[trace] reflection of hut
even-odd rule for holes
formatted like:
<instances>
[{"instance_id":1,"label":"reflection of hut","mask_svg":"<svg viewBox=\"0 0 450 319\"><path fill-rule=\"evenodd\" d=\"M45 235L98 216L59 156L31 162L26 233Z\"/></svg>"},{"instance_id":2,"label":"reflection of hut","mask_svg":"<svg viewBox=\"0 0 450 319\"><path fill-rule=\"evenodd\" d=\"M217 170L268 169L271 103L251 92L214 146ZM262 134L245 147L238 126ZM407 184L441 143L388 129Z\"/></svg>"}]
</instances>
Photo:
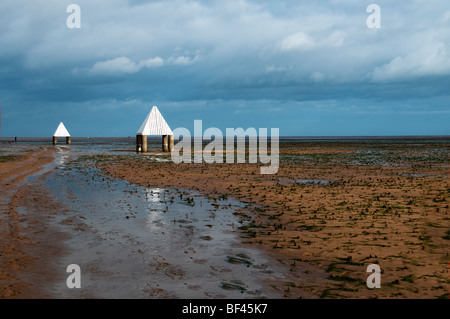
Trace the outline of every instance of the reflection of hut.
<instances>
[{"instance_id":1,"label":"reflection of hut","mask_svg":"<svg viewBox=\"0 0 450 319\"><path fill-rule=\"evenodd\" d=\"M53 136L53 144L56 145L57 143L57 138L60 137L65 137L66 139L66 144L71 144L71 138L69 133L66 128L62 122L61 121L55 132Z\"/></svg>"},{"instance_id":2,"label":"reflection of hut","mask_svg":"<svg viewBox=\"0 0 450 319\"><path fill-rule=\"evenodd\" d=\"M173 137L173 133L156 106L153 107L138 131L136 137L136 152L147 152L147 135L162 135L162 150L165 152L172 152L174 144Z\"/></svg>"}]
</instances>

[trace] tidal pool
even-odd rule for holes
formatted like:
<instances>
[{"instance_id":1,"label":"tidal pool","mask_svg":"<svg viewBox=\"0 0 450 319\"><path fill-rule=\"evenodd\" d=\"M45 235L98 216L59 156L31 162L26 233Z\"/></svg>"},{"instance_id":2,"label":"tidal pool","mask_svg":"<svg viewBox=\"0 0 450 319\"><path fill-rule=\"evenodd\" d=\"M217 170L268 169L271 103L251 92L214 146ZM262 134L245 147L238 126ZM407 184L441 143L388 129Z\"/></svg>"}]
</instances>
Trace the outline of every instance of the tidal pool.
<instances>
[{"instance_id":1,"label":"tidal pool","mask_svg":"<svg viewBox=\"0 0 450 319\"><path fill-rule=\"evenodd\" d=\"M329 180L315 179L295 179L283 178L279 178L279 183L286 185L302 184L303 185L329 185L331 182Z\"/></svg>"},{"instance_id":2,"label":"tidal pool","mask_svg":"<svg viewBox=\"0 0 450 319\"><path fill-rule=\"evenodd\" d=\"M191 191L156 188L145 188L105 176L101 171L82 162L55 161L60 165L45 178L46 185L66 208L65 213L57 216L55 222L72 236L65 243L65 256L58 260L61 270L71 264L77 264L81 269L81 289L69 289L63 279L54 288L56 298L282 298L282 293L267 288L267 280L284 279L283 270L257 249L242 245L238 227L246 223L238 215L245 208L243 203L221 197L205 197Z\"/></svg>"}]
</instances>

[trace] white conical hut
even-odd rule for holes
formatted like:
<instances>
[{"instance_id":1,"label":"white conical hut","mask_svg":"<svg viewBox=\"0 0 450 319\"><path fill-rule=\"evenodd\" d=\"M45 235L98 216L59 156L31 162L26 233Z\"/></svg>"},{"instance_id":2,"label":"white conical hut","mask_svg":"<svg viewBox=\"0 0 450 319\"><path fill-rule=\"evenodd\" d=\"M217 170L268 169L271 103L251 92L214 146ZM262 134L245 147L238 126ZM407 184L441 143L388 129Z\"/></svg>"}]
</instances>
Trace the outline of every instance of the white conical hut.
<instances>
[{"instance_id":1,"label":"white conical hut","mask_svg":"<svg viewBox=\"0 0 450 319\"><path fill-rule=\"evenodd\" d=\"M147 152L147 135L162 135L162 147L163 151L172 151L173 147L173 133L169 126L159 111L157 106L153 106L151 110L142 124L137 133L136 138L136 150L139 152Z\"/></svg>"},{"instance_id":2,"label":"white conical hut","mask_svg":"<svg viewBox=\"0 0 450 319\"><path fill-rule=\"evenodd\" d=\"M60 137L65 137L66 139L66 144L70 144L71 142L70 134L62 122L61 121L53 135L53 144L57 144L57 138Z\"/></svg>"}]
</instances>

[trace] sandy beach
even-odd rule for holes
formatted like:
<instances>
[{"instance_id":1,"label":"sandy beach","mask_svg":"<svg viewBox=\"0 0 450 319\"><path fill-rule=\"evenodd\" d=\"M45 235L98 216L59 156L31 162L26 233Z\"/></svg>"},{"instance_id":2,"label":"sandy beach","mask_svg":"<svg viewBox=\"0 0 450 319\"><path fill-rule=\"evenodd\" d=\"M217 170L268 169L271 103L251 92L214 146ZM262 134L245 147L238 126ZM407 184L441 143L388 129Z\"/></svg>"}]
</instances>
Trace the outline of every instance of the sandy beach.
<instances>
[{"instance_id":1,"label":"sandy beach","mask_svg":"<svg viewBox=\"0 0 450 319\"><path fill-rule=\"evenodd\" d=\"M145 189L192 190L216 203L221 200L236 200L244 203L246 207L234 209L240 224L233 227L238 235L240 249L248 249L245 254L236 250L234 257L227 256L229 261L245 263L252 251L256 252L254 259L270 260L271 271L284 272L283 277L271 277L264 273L263 292L279 298L447 298L450 280L448 267L450 247L449 206L450 197L448 157L450 147L448 143L388 143L304 142L306 143L281 143L279 172L274 175L260 175L261 164L173 164L169 156L153 151L141 156L131 152L91 154L66 159L68 173L73 171L70 160L78 166L102 169L96 178L99 185L124 180ZM57 181L59 177L52 171L59 165L54 156L67 150L48 146L37 146L29 150L16 150L14 157L3 155L0 165L1 200L0 293L2 298L58 298L52 289L67 276L56 269L66 261L71 240L91 242L100 249L100 242L114 250L113 241L121 239L109 230L98 240L102 229L92 226L98 220L78 212L72 216L69 200L76 203L77 198L60 199L48 185L49 175ZM148 278L166 278L180 283L190 276L161 255L161 260L154 259ZM129 206L116 206L127 215L107 222L120 228L134 214L139 218L140 204L130 200ZM382 269L380 289L368 289L366 267L377 263ZM149 298L171 298L170 289L148 283L145 296ZM194 241L184 254L199 265L207 263L193 251L212 238L204 237L200 245ZM249 276L260 276L263 272L255 260L249 269ZM239 283L222 282L222 289L245 286L245 281ZM192 223L189 229L180 223L179 228L185 231L195 229L201 232L201 225ZM195 282L188 291L202 292L201 282ZM220 296L221 289L211 288L209 297ZM142 243L140 256L155 256L143 252L147 246ZM211 281L225 272L211 272ZM190 214L199 209L200 198ZM107 186L104 191L111 193L114 188ZM135 212L125 212L135 204ZM82 184L74 179L73 185ZM159 277L155 269L164 274ZM108 177L113 182L104 182Z\"/></svg>"},{"instance_id":2,"label":"sandy beach","mask_svg":"<svg viewBox=\"0 0 450 319\"><path fill-rule=\"evenodd\" d=\"M27 178L35 174L45 171L44 167L54 162L55 149L46 147L33 147L15 150L15 155L2 156L0 167L1 199L1 210L0 227L1 233L0 256L0 297L5 298L44 298L51 295L40 288L53 278L54 268L49 260L51 256L57 256L62 253L61 241L65 236L49 224L48 219L53 213L62 214L63 210L52 199L52 195L47 193L45 189L29 182ZM26 206L33 214L24 215L19 209Z\"/></svg>"},{"instance_id":3,"label":"sandy beach","mask_svg":"<svg viewBox=\"0 0 450 319\"><path fill-rule=\"evenodd\" d=\"M285 291L285 296L294 297L297 289L310 291L320 297L341 298L445 298L448 294L449 278L448 267L450 247L449 234L449 207L450 195L448 171L448 144L420 146L404 144L325 143L305 143L301 149L295 144L286 143L280 148L281 162L277 175L259 175L260 164L175 164L168 162L146 162L145 157L106 159L99 160L96 164L114 177L121 178L143 185L162 185L166 187L195 189L202 193L230 196L255 205L247 214L251 224L242 229L244 242L260 247L282 263L289 266L298 281L278 283L277 289ZM383 289L369 290L366 285L366 267L371 263L379 264L382 271ZM325 279L319 271L313 281L304 270L298 272L297 267L305 263L316 266L328 273Z\"/></svg>"},{"instance_id":4,"label":"sandy beach","mask_svg":"<svg viewBox=\"0 0 450 319\"><path fill-rule=\"evenodd\" d=\"M157 299L152 312L178 318L193 315L240 317L256 315L256 306L232 311L226 303L239 299L235 304L282 301L262 315L276 317L307 312L298 299L307 299L315 316L323 309L347 316L357 302L370 309L401 302L400 312L406 303L425 308L414 299L438 300L450 298L450 1L381 1L377 3L349 0L307 1L263 1L133 0L64 2L52 0L34 1L1 0L0 43L0 299ZM212 307L190 308L197 299ZM321 305L336 303L342 310ZM373 299L390 299L380 303Z\"/></svg>"}]
</instances>

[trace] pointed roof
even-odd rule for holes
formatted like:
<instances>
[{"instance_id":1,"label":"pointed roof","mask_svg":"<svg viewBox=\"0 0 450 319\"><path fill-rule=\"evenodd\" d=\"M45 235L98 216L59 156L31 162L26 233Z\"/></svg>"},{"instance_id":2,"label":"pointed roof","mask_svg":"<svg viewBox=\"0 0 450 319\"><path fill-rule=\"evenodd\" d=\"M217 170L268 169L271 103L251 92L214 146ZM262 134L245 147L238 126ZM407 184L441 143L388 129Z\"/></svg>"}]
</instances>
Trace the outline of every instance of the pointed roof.
<instances>
[{"instance_id":1,"label":"pointed roof","mask_svg":"<svg viewBox=\"0 0 450 319\"><path fill-rule=\"evenodd\" d=\"M142 124L137 133L137 134L142 135L173 135L173 133L156 106L153 107Z\"/></svg>"},{"instance_id":2,"label":"pointed roof","mask_svg":"<svg viewBox=\"0 0 450 319\"><path fill-rule=\"evenodd\" d=\"M62 122L61 121L55 132L53 135L53 136L58 137L65 137L70 136L70 135L66 128Z\"/></svg>"}]
</instances>

